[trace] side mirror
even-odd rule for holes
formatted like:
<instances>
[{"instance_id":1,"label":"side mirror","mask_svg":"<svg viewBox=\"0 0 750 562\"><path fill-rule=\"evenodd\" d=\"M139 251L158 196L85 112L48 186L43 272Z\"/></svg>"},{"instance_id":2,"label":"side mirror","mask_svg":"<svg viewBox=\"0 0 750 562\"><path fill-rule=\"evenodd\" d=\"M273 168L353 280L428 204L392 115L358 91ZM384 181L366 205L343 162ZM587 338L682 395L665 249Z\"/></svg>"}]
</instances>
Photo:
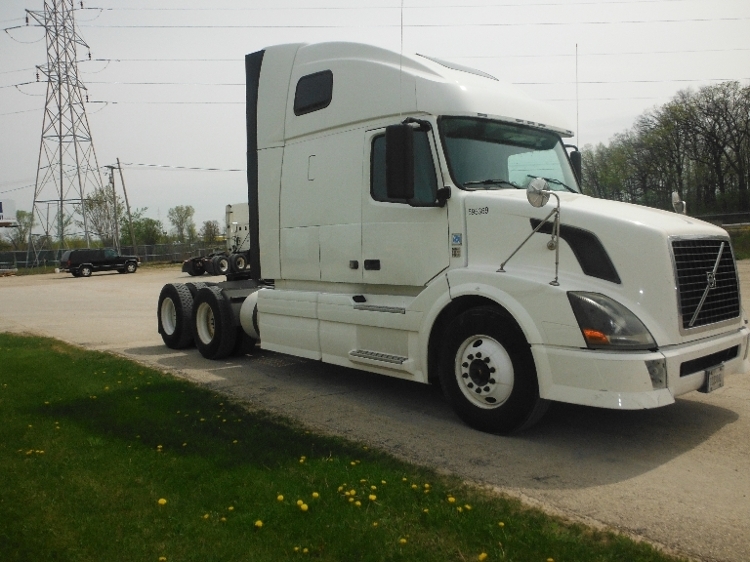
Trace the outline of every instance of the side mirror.
<instances>
[{"instance_id":1,"label":"side mirror","mask_svg":"<svg viewBox=\"0 0 750 562\"><path fill-rule=\"evenodd\" d=\"M672 204L675 212L679 214L686 214L686 203L680 199L679 193L675 190L672 194Z\"/></svg>"},{"instance_id":2,"label":"side mirror","mask_svg":"<svg viewBox=\"0 0 750 562\"><path fill-rule=\"evenodd\" d=\"M570 154L570 160L576 179L580 185L582 178L582 158L581 153L577 150L573 150Z\"/></svg>"},{"instance_id":3,"label":"side mirror","mask_svg":"<svg viewBox=\"0 0 750 562\"><path fill-rule=\"evenodd\" d=\"M400 124L386 127L386 188L388 198L408 200L414 198L414 165L413 128L407 124Z\"/></svg>"},{"instance_id":4,"label":"side mirror","mask_svg":"<svg viewBox=\"0 0 750 562\"><path fill-rule=\"evenodd\" d=\"M550 197L549 187L546 181L541 178L533 178L528 184L526 192L528 201L533 207L540 208L545 206Z\"/></svg>"}]
</instances>

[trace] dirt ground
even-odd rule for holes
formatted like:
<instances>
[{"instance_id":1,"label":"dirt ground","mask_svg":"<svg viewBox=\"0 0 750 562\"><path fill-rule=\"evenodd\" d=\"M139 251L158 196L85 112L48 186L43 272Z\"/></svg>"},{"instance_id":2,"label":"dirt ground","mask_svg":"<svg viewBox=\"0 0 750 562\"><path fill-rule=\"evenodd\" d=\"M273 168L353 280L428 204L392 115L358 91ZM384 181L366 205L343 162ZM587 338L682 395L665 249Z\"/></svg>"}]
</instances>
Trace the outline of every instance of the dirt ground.
<instances>
[{"instance_id":1,"label":"dirt ground","mask_svg":"<svg viewBox=\"0 0 750 562\"><path fill-rule=\"evenodd\" d=\"M709 395L690 393L673 405L655 410L625 412L555 404L538 426L518 436L504 437L482 434L462 424L434 388L269 352L219 361L205 361L195 349L176 351L166 348L156 330L156 302L163 283L189 280L176 268L143 269L133 275L97 274L87 279L61 274L0 278L0 331L35 333L54 337L91 349L110 351L206 385L237 399L296 419L316 430L360 440L413 462L437 468L491 486L557 514L596 525L614 528L700 560L746 562L750 553L750 375L729 377L724 387ZM750 311L750 261L739 262L744 308Z\"/></svg>"}]
</instances>

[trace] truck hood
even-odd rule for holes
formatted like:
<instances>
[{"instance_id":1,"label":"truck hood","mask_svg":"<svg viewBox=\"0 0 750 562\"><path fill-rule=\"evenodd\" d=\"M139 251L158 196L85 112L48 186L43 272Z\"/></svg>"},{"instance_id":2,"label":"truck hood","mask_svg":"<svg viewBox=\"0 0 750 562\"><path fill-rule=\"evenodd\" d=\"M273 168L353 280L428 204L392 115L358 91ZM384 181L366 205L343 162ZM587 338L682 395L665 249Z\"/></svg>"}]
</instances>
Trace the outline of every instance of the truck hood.
<instances>
[{"instance_id":1,"label":"truck hood","mask_svg":"<svg viewBox=\"0 0 750 562\"><path fill-rule=\"evenodd\" d=\"M559 275L560 290L600 292L614 298L632 310L649 328L659 344L675 343L711 335L711 329L697 330L695 334L685 335L680 330L677 283L670 240L682 237L729 238L726 231L709 223L679 214L641 206L598 199L574 193L556 192L560 199L561 225L583 230L599 242L578 249L578 258L564 235L560 246ZM469 267L491 264L497 267L508 259L530 233L537 221L545 218L557 203L553 196L544 208L534 208L528 203L524 189L468 192L464 199L466 215ZM511 275L529 275L546 284L555 277L555 252L546 248L551 234L536 233L507 263L504 270ZM616 275L595 276L583 269L580 254L586 254L594 264L609 259ZM674 322L663 322L666 317Z\"/></svg>"}]
</instances>

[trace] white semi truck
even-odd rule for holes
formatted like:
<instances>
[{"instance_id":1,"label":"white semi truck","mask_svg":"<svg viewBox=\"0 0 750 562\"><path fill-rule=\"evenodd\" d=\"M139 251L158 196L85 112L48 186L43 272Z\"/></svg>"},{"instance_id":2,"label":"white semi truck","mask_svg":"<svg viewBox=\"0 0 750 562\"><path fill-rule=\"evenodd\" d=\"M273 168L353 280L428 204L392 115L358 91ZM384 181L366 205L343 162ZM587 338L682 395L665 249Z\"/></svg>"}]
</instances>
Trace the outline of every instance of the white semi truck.
<instances>
[{"instance_id":1,"label":"white semi truck","mask_svg":"<svg viewBox=\"0 0 750 562\"><path fill-rule=\"evenodd\" d=\"M676 396L695 390L710 392L723 385L725 376L748 372L748 330L741 306L738 277L730 240L724 230L684 215L584 196L579 190L580 153L567 153L564 139L573 133L555 112L487 74L426 56L407 56L359 43L277 45L246 56L248 195L250 235L246 273L217 284L171 284L164 286L158 301L158 329L168 347L183 348L194 342L203 356L216 359L255 342L265 349L423 383L439 383L458 415L471 426L491 433L526 428L540 418L550 400L617 409L653 408L673 403Z\"/></svg>"}]
</instances>

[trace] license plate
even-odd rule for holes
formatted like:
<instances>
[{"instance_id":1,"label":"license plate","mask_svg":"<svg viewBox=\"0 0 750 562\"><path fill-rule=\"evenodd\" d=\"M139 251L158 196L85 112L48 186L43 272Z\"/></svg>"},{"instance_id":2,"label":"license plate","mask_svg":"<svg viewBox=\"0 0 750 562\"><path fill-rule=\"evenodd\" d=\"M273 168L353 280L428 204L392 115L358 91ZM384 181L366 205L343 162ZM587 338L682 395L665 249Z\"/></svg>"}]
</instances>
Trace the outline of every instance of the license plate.
<instances>
[{"instance_id":1,"label":"license plate","mask_svg":"<svg viewBox=\"0 0 750 562\"><path fill-rule=\"evenodd\" d=\"M705 393L709 393L724 386L724 364L705 371L705 381L703 386L699 390Z\"/></svg>"}]
</instances>

